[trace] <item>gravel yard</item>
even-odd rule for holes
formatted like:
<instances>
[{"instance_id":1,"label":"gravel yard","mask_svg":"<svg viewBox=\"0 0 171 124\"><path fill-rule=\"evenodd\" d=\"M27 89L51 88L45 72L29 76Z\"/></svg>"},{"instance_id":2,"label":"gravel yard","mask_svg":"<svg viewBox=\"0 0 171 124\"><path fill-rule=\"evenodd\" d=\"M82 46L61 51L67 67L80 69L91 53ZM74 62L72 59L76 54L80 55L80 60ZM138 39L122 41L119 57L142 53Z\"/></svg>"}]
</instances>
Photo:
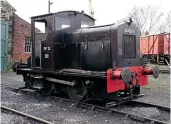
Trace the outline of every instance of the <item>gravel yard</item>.
<instances>
[{"instance_id":1,"label":"gravel yard","mask_svg":"<svg viewBox=\"0 0 171 124\"><path fill-rule=\"evenodd\" d=\"M1 113L1 124L40 124L37 122L35 122L31 120L27 120L27 119L17 115L9 114L5 113Z\"/></svg>"},{"instance_id":2,"label":"gravel yard","mask_svg":"<svg viewBox=\"0 0 171 124\"><path fill-rule=\"evenodd\" d=\"M27 113L37 117L42 118L46 120L54 123L63 124L103 124L105 123L110 124L114 123L121 124L141 124L139 123L131 120L118 115L111 115L110 113L104 112L93 112L95 111L79 108L75 108L73 104L72 103L68 103L62 102L47 98L39 96L35 96L19 93L14 92L8 87L12 87L16 88L22 86L24 86L21 81L21 76L15 76L15 74L11 73L6 73L2 75L2 81L1 104L8 107ZM6 114L3 114L2 118L2 123L6 123L5 121L6 119L4 118L8 118L8 121L9 122L15 122L17 123L19 119L17 118L12 118L14 117L9 118L7 117L10 115ZM23 123L27 123L27 119L26 122L21 122ZM24 120L25 119L21 120L24 121ZM9 74L9 79L8 77Z\"/></svg>"},{"instance_id":3,"label":"gravel yard","mask_svg":"<svg viewBox=\"0 0 171 124\"><path fill-rule=\"evenodd\" d=\"M162 74L157 78L159 79L154 79L151 75L149 78L149 84L146 86L142 88L141 87L141 92L146 95L138 100L141 100L147 102L148 102L161 105L166 106L170 106L170 75L168 74Z\"/></svg>"},{"instance_id":4,"label":"gravel yard","mask_svg":"<svg viewBox=\"0 0 171 124\"><path fill-rule=\"evenodd\" d=\"M160 68L158 69L165 70L170 70L169 66L167 65L161 65L151 64L147 64L147 66L153 67L154 66L158 66Z\"/></svg>"},{"instance_id":5,"label":"gravel yard","mask_svg":"<svg viewBox=\"0 0 171 124\"><path fill-rule=\"evenodd\" d=\"M5 73L1 75L2 80L1 89L1 104L8 107L27 113L44 119L48 121L50 121L54 123L59 123L64 124L62 123L71 124L102 124L106 123L108 124L112 123L121 124L138 124L138 122L136 122L118 115L111 115L110 113L102 112L94 112L90 110L80 108L76 108L70 103L61 102L59 101L37 95L34 96L20 93L21 92L17 93L13 91L12 91L10 87L15 88L23 87L25 85L22 81L22 77L15 74L15 73L11 72L9 73ZM161 74L159 78L154 80L152 76L149 77L149 85L141 88L141 92L146 95L138 100L157 104L167 106L171 105L170 104L170 75L166 74ZM28 120L24 119L21 117L15 117L15 115L11 115L4 113L3 112L1 116L2 120L2 124L8 124L18 123L18 120L19 121L24 124L24 123L28 123ZM155 109L151 108L150 111L149 115L160 114ZM144 111L144 115L148 111L142 108L141 107L141 111ZM131 110L136 112L139 108Z\"/></svg>"}]
</instances>

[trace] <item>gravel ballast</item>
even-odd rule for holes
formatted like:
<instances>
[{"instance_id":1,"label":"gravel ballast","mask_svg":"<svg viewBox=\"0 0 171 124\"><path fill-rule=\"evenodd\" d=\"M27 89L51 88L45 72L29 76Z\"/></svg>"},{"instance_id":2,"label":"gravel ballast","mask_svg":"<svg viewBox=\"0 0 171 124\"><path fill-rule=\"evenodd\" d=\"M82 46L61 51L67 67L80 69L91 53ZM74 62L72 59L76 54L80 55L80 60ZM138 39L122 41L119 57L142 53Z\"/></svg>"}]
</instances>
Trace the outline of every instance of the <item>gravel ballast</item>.
<instances>
[{"instance_id":1,"label":"gravel ballast","mask_svg":"<svg viewBox=\"0 0 171 124\"><path fill-rule=\"evenodd\" d=\"M93 112L95 111L80 108L76 108L72 103L62 102L48 98L49 97L44 97L37 95L29 95L21 93L17 93L11 90L10 87L15 88L23 87L25 85L22 81L22 76L19 76L12 72L8 73L5 73L1 75L2 80L1 89L1 104L8 107L27 113L54 123L69 124L103 124L105 123L110 124L114 123L121 124L139 124L139 122L136 122L122 116L117 115L113 115L109 113L105 112ZM170 104L170 86L169 81L170 83L170 78L168 74L163 74L157 79L153 79L151 75L149 78L149 85L141 88L141 92L147 95L139 99L140 100L161 105L169 106ZM160 115L160 112L154 108L148 108L148 110L145 108L141 108L141 113L140 113L141 115L145 114L147 115L146 111L150 112L148 114L149 117L152 116ZM17 122L18 118L22 119L20 118L22 117L13 117L17 115L11 115L4 113L1 117L3 123L5 124L5 121L9 118L8 120L12 121ZM138 110L139 108L134 108L130 111L136 112L140 112ZM29 121L27 120L25 119L25 121Z\"/></svg>"}]
</instances>

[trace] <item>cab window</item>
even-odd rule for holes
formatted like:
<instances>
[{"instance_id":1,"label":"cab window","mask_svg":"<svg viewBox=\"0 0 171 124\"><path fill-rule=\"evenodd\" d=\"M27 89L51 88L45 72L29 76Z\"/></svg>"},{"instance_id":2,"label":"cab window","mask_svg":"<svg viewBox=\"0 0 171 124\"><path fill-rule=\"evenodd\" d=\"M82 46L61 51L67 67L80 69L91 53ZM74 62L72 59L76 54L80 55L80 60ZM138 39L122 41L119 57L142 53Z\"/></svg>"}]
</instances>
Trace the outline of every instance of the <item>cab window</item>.
<instances>
[{"instance_id":1,"label":"cab window","mask_svg":"<svg viewBox=\"0 0 171 124\"><path fill-rule=\"evenodd\" d=\"M94 25L94 23L93 22L89 22L81 21L81 27L89 27Z\"/></svg>"},{"instance_id":2,"label":"cab window","mask_svg":"<svg viewBox=\"0 0 171 124\"><path fill-rule=\"evenodd\" d=\"M67 18L63 18L55 17L55 27L56 31L59 30L66 28L71 27L71 20Z\"/></svg>"}]
</instances>

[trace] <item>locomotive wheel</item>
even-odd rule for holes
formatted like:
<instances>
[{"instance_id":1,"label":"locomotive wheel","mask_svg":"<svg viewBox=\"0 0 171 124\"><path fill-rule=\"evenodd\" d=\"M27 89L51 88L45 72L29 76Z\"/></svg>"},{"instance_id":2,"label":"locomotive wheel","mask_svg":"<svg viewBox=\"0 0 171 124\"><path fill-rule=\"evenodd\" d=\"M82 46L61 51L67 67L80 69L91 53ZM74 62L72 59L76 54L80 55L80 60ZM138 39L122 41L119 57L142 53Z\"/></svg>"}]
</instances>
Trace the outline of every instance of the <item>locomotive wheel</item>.
<instances>
[{"instance_id":1,"label":"locomotive wheel","mask_svg":"<svg viewBox=\"0 0 171 124\"><path fill-rule=\"evenodd\" d=\"M43 93L48 94L46 95L51 95L53 92L55 88L55 84L51 82L49 82L45 80L44 79L43 86L43 90L42 88Z\"/></svg>"},{"instance_id":2,"label":"locomotive wheel","mask_svg":"<svg viewBox=\"0 0 171 124\"><path fill-rule=\"evenodd\" d=\"M16 65L20 64L18 63L20 62L14 62L13 66L12 64L12 69L15 73L16 71Z\"/></svg>"},{"instance_id":3,"label":"locomotive wheel","mask_svg":"<svg viewBox=\"0 0 171 124\"><path fill-rule=\"evenodd\" d=\"M25 87L27 88L31 88L33 85L31 81L27 80L26 82L25 80Z\"/></svg>"},{"instance_id":4,"label":"locomotive wheel","mask_svg":"<svg viewBox=\"0 0 171 124\"><path fill-rule=\"evenodd\" d=\"M87 89L84 82L82 81L78 82L76 82L76 85L72 87L68 86L67 89L68 94L71 99L78 102L79 101L83 100L87 94Z\"/></svg>"},{"instance_id":5,"label":"locomotive wheel","mask_svg":"<svg viewBox=\"0 0 171 124\"><path fill-rule=\"evenodd\" d=\"M23 75L23 76L25 83L25 87L28 88L32 88L33 84L32 80L29 75Z\"/></svg>"}]
</instances>

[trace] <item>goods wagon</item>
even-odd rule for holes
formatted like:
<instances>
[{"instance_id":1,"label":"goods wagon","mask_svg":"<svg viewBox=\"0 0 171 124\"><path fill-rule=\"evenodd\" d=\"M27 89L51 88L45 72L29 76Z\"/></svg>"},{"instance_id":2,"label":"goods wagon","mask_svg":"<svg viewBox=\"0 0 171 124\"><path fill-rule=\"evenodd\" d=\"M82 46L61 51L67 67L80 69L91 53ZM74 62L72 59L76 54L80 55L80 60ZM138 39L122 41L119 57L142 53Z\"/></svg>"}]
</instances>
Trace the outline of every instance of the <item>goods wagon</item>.
<instances>
[{"instance_id":1,"label":"goods wagon","mask_svg":"<svg viewBox=\"0 0 171 124\"><path fill-rule=\"evenodd\" d=\"M160 34L144 36L140 37L140 50L143 57L146 62L148 61L159 64L167 64L167 62L170 62L170 43L171 35L168 33L166 34L162 33L164 34Z\"/></svg>"}]
</instances>

